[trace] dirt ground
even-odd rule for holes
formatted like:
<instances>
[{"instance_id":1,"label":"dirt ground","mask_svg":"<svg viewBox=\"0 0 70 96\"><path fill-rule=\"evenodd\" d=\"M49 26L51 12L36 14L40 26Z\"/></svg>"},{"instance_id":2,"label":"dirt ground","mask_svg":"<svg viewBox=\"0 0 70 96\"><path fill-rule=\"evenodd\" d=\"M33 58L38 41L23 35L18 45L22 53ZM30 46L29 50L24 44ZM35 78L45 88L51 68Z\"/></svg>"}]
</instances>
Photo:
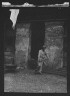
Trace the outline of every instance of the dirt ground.
<instances>
[{"instance_id":1,"label":"dirt ground","mask_svg":"<svg viewBox=\"0 0 70 96\"><path fill-rule=\"evenodd\" d=\"M18 71L14 73L15 72L11 73L5 73L4 76L4 92L22 92L37 93L67 93L67 81L66 77L60 76L59 75L47 74L43 73L42 75L36 74L34 74L34 71L26 70L18 70Z\"/></svg>"}]
</instances>

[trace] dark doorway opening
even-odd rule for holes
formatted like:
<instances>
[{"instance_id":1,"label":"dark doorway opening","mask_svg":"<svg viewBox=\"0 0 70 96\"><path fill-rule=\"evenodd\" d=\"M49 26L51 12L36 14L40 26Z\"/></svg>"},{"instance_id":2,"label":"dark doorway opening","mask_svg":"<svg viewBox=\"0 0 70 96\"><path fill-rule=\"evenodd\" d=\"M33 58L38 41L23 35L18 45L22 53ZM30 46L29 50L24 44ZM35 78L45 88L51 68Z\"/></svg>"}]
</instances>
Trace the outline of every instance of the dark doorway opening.
<instances>
[{"instance_id":1,"label":"dark doorway opening","mask_svg":"<svg viewBox=\"0 0 70 96\"><path fill-rule=\"evenodd\" d=\"M38 53L39 49L42 49L40 48L44 45L45 33L45 25L43 21L35 21L31 23L31 58L35 59L36 61L38 57Z\"/></svg>"}]
</instances>

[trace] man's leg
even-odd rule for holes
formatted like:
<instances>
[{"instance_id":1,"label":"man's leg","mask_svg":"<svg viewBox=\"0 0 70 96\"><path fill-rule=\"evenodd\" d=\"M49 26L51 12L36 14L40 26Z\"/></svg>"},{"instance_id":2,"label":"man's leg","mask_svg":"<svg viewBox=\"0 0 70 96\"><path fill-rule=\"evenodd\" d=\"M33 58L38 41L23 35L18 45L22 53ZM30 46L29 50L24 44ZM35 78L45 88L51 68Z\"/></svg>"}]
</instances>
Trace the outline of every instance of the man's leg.
<instances>
[{"instance_id":1,"label":"man's leg","mask_svg":"<svg viewBox=\"0 0 70 96\"><path fill-rule=\"evenodd\" d=\"M42 72L42 68L43 62L39 62L38 64L40 68L39 69L40 74Z\"/></svg>"},{"instance_id":2,"label":"man's leg","mask_svg":"<svg viewBox=\"0 0 70 96\"><path fill-rule=\"evenodd\" d=\"M35 73L38 73L36 74L41 73L42 73L42 62L38 62L38 66L36 70L35 69Z\"/></svg>"}]
</instances>

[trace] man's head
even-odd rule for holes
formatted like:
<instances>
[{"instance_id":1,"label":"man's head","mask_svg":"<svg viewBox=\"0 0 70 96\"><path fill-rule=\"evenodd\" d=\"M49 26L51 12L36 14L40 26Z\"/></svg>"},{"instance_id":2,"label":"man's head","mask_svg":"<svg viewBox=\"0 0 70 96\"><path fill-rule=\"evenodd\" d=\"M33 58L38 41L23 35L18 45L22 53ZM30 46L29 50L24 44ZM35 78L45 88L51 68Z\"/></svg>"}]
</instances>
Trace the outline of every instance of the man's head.
<instances>
[{"instance_id":1,"label":"man's head","mask_svg":"<svg viewBox=\"0 0 70 96\"><path fill-rule=\"evenodd\" d=\"M42 47L43 52L44 50L44 48Z\"/></svg>"},{"instance_id":2,"label":"man's head","mask_svg":"<svg viewBox=\"0 0 70 96\"><path fill-rule=\"evenodd\" d=\"M46 47L44 44L43 48L45 49Z\"/></svg>"},{"instance_id":3,"label":"man's head","mask_svg":"<svg viewBox=\"0 0 70 96\"><path fill-rule=\"evenodd\" d=\"M44 51L46 47L47 46L43 46L42 49Z\"/></svg>"}]
</instances>

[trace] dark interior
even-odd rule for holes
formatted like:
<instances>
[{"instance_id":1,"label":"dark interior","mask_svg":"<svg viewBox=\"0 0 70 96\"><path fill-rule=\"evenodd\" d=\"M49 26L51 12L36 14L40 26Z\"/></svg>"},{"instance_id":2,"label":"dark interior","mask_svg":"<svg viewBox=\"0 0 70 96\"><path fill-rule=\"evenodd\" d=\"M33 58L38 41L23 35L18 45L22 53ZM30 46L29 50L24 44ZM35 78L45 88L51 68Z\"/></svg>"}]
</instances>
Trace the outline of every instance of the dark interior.
<instances>
[{"instance_id":1,"label":"dark interior","mask_svg":"<svg viewBox=\"0 0 70 96\"><path fill-rule=\"evenodd\" d=\"M38 21L34 22L32 22L31 25L31 56L33 59L37 59L39 48L40 50L43 45L44 45L45 33L45 26L44 22Z\"/></svg>"},{"instance_id":2,"label":"dark interior","mask_svg":"<svg viewBox=\"0 0 70 96\"><path fill-rule=\"evenodd\" d=\"M45 25L43 21L34 21L32 22L31 23L30 29L31 31L31 49L30 56L31 54L31 59L28 64L28 68L32 69L36 69L38 65L37 62L39 49L40 50L44 44L45 34Z\"/></svg>"}]
</instances>

